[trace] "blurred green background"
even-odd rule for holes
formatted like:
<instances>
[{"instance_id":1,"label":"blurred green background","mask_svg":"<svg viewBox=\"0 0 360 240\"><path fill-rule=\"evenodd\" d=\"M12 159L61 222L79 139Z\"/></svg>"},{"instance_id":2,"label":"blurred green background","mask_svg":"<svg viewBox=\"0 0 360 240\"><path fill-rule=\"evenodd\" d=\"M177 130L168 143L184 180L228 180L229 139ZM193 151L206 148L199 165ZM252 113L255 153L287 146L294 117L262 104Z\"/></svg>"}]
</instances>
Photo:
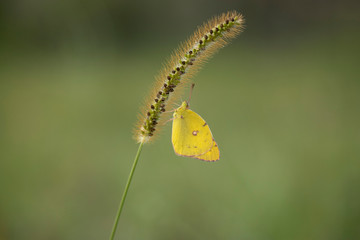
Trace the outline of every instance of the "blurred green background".
<instances>
[{"instance_id":1,"label":"blurred green background","mask_svg":"<svg viewBox=\"0 0 360 240\"><path fill-rule=\"evenodd\" d=\"M214 15L230 10L238 10L246 17L246 30L228 46L220 51L193 80L196 84L190 106L209 123L221 150L221 160L213 164L174 155L171 143L171 123L167 123L157 141L144 147L120 222L116 239L360 239L360 83L359 64L360 60L359 1L287 1L283 0L229 1L136 1L107 0L102 1L60 0L1 0L0 7L0 239L108 239L117 208L137 147L132 137L132 129L137 119L138 109L163 63L178 44L192 34L196 27ZM184 92L183 99L187 99L188 92Z\"/></svg>"}]
</instances>

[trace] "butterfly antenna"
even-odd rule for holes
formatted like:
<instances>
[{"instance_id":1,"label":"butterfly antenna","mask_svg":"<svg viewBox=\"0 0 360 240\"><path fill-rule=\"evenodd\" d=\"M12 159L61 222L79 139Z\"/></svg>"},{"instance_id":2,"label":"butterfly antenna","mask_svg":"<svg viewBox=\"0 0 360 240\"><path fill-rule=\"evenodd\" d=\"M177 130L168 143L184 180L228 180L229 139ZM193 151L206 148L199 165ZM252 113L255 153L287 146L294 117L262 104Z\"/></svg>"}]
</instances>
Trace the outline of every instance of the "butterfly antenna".
<instances>
[{"instance_id":1,"label":"butterfly antenna","mask_svg":"<svg viewBox=\"0 0 360 240\"><path fill-rule=\"evenodd\" d=\"M195 85L193 82L191 86L188 102L187 100L188 106L189 104L191 99L192 93Z\"/></svg>"}]
</instances>

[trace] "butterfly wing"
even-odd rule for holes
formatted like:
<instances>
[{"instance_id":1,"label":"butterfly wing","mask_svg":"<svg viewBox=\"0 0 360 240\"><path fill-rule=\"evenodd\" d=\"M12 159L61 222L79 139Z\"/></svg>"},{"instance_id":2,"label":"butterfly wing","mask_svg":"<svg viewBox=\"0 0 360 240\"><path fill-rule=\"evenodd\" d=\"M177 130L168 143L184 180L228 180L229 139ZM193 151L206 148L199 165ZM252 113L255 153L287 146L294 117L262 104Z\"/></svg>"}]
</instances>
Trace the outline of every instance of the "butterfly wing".
<instances>
[{"instance_id":1,"label":"butterfly wing","mask_svg":"<svg viewBox=\"0 0 360 240\"><path fill-rule=\"evenodd\" d=\"M213 145L211 149L206 153L202 155L196 156L195 158L206 161L215 161L219 160L220 154L219 149L216 142L214 141L213 140Z\"/></svg>"},{"instance_id":2,"label":"butterfly wing","mask_svg":"<svg viewBox=\"0 0 360 240\"><path fill-rule=\"evenodd\" d=\"M175 111L172 129L172 143L176 154L181 156L194 157L201 156L205 154L211 150L214 144L214 141L209 127L203 119L196 113L189 109L183 109L180 111Z\"/></svg>"}]
</instances>

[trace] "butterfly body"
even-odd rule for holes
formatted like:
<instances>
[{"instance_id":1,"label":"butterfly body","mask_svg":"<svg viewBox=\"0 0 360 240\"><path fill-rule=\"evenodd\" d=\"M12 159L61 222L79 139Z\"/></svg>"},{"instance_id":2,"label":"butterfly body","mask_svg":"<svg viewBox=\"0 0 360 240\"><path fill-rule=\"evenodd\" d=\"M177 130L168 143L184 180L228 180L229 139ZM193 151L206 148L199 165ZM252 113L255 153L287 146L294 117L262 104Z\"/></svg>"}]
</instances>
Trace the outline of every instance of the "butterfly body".
<instances>
[{"instance_id":1,"label":"butterfly body","mask_svg":"<svg viewBox=\"0 0 360 240\"><path fill-rule=\"evenodd\" d=\"M215 161L219 160L220 153L217 145L213 137L210 129L205 120L201 118L198 114L188 108L188 104L185 100L180 107L176 109L173 115L172 138L172 142L174 150L177 155L195 158L200 159L206 161Z\"/></svg>"}]
</instances>

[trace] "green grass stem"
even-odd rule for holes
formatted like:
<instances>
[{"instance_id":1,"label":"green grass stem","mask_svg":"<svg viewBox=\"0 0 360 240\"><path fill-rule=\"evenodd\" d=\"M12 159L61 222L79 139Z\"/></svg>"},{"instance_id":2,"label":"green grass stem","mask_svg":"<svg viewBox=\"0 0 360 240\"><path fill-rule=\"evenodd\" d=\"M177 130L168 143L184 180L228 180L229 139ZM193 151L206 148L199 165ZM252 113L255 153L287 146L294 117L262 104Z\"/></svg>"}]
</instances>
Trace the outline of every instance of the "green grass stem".
<instances>
[{"instance_id":1,"label":"green grass stem","mask_svg":"<svg viewBox=\"0 0 360 240\"><path fill-rule=\"evenodd\" d=\"M144 142L141 142L139 145L137 153L134 160L133 165L131 170L126 184L118 210L114 223L112 231L110 238L110 240L113 240L115 236L118 224L121 214L124 204L127 194L129 187L131 183L134 172L136 168L137 163L142 149Z\"/></svg>"}]
</instances>

